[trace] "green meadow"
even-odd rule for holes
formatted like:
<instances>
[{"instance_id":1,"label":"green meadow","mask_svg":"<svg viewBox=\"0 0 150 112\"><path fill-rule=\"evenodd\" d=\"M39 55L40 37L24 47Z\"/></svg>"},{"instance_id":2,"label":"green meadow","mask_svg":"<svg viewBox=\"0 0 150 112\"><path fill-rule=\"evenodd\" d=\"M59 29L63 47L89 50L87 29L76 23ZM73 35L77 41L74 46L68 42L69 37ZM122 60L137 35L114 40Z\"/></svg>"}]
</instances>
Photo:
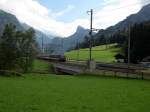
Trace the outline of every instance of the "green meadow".
<instances>
[{"instance_id":1,"label":"green meadow","mask_svg":"<svg viewBox=\"0 0 150 112\"><path fill-rule=\"evenodd\" d=\"M114 57L120 50L120 48L116 47L116 44L109 44L108 46L104 45L98 46L92 48L92 59L97 60L95 61L106 62L111 62L115 61L115 57ZM68 59L77 60L88 60L89 58L89 49L81 49L79 50L75 50L65 53L65 54Z\"/></svg>"},{"instance_id":2,"label":"green meadow","mask_svg":"<svg viewBox=\"0 0 150 112\"><path fill-rule=\"evenodd\" d=\"M24 74L22 77L0 77L0 112L148 112L150 109L150 82L142 80L134 80L114 78L103 77L93 76L83 76L85 75L79 76L57 75L50 73L49 68L50 68L49 64L42 61L35 61L33 73Z\"/></svg>"}]
</instances>

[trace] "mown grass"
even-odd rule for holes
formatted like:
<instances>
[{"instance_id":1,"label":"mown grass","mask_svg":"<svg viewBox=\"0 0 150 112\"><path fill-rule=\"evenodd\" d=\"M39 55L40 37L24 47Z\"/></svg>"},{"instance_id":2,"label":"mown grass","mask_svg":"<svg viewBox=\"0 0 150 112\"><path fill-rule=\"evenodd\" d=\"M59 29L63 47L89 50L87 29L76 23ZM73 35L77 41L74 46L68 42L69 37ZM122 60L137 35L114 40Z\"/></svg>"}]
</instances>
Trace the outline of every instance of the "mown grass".
<instances>
[{"instance_id":1,"label":"mown grass","mask_svg":"<svg viewBox=\"0 0 150 112\"><path fill-rule=\"evenodd\" d=\"M121 49L116 47L115 48L116 44L110 44L110 46L109 44L107 48L106 45L99 46L93 47L92 55L92 59L97 60L95 61L106 62L111 62L115 61L115 57L114 57L120 50ZM79 60L88 60L89 58L89 49L80 49L79 51L77 50L72 51L68 52L65 53L65 54L68 59Z\"/></svg>"},{"instance_id":2,"label":"mown grass","mask_svg":"<svg viewBox=\"0 0 150 112\"><path fill-rule=\"evenodd\" d=\"M69 76L49 74L35 74L31 73L26 75L23 77L0 77L0 112L148 112L150 109L150 83L149 81L121 79L104 77L92 76ZM39 68L43 70L47 68L46 66L42 65L35 65ZM39 63L44 63L42 62L36 62Z\"/></svg>"},{"instance_id":3,"label":"mown grass","mask_svg":"<svg viewBox=\"0 0 150 112\"><path fill-rule=\"evenodd\" d=\"M66 76L44 75L45 76L35 74L31 74L22 78L10 78L0 77L0 111L3 112L60 112L115 112L148 112L150 108L150 82L146 81L134 80L128 80L120 79L106 78L90 77L86 76L82 77L72 76Z\"/></svg>"},{"instance_id":4,"label":"mown grass","mask_svg":"<svg viewBox=\"0 0 150 112\"><path fill-rule=\"evenodd\" d=\"M33 69L32 72L37 73L48 73L52 72L52 65L48 62L40 60L35 60L33 65Z\"/></svg>"}]
</instances>

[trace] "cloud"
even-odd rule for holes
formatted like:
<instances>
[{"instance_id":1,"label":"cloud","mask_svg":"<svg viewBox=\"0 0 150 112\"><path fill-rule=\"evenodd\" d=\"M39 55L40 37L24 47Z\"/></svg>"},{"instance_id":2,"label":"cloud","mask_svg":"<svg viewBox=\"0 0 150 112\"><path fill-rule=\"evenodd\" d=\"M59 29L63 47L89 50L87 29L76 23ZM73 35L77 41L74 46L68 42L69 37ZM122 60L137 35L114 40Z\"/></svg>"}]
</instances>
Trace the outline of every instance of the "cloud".
<instances>
[{"instance_id":1,"label":"cloud","mask_svg":"<svg viewBox=\"0 0 150 112\"><path fill-rule=\"evenodd\" d=\"M68 7L62 11L56 13L49 9L48 9L40 4L38 1L34 0L0 0L0 8L17 16L18 19L22 22L24 22L39 30L46 31L44 32L49 32L55 35L68 36L74 33L76 29L76 28L79 24L85 26L86 22L86 20L82 19L78 19L70 23L66 23L59 21L57 21L53 18L56 17L61 16L66 13L67 13L75 7L71 5L66 6Z\"/></svg>"},{"instance_id":2,"label":"cloud","mask_svg":"<svg viewBox=\"0 0 150 112\"><path fill-rule=\"evenodd\" d=\"M66 5L66 8L63 10L59 12L54 12L50 9L48 9L44 6L40 4L38 0L0 0L0 8L17 16L18 19L22 22L24 22L39 30L41 30L45 32L49 32L56 35L67 36L68 36L74 33L78 25L80 25L86 28L90 27L89 26L89 18L75 18L75 20L71 22L67 22L57 21L56 18L59 17L63 16L64 14L69 13L72 9L76 8L72 5ZM94 15L94 27L97 28L105 28L111 25L113 25L120 21L124 19L129 15L135 13L140 10L141 6L142 6L143 2L141 4L141 0L104 0L104 6L102 7L100 6L101 9L96 11L96 12ZM136 5L131 5L129 4L133 4L136 3ZM123 7L125 8L120 8Z\"/></svg>"},{"instance_id":3,"label":"cloud","mask_svg":"<svg viewBox=\"0 0 150 112\"><path fill-rule=\"evenodd\" d=\"M71 11L71 10L75 8L73 5L68 5L67 8L59 12L53 14L53 16L54 18L62 16L67 13Z\"/></svg>"},{"instance_id":4,"label":"cloud","mask_svg":"<svg viewBox=\"0 0 150 112\"><path fill-rule=\"evenodd\" d=\"M94 18L95 22L95 27L102 28L106 28L110 26L115 24L124 19L128 16L134 13L136 13L140 10L142 6L140 0L123 0L125 1L121 0L103 0L107 2L105 2L105 6L95 14L95 20Z\"/></svg>"},{"instance_id":5,"label":"cloud","mask_svg":"<svg viewBox=\"0 0 150 112\"><path fill-rule=\"evenodd\" d=\"M145 5L150 4L150 0L140 0L142 5Z\"/></svg>"}]
</instances>

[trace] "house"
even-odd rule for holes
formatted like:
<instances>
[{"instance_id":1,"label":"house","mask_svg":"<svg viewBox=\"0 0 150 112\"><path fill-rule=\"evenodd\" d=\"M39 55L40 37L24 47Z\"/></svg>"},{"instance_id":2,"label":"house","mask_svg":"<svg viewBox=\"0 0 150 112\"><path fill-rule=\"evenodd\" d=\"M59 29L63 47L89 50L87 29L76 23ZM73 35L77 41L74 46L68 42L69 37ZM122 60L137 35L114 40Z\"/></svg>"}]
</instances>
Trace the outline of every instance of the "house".
<instances>
[{"instance_id":1,"label":"house","mask_svg":"<svg viewBox=\"0 0 150 112\"><path fill-rule=\"evenodd\" d=\"M118 63L123 62L125 62L125 56L121 55L122 54L118 54L116 55L115 56L115 57Z\"/></svg>"},{"instance_id":2,"label":"house","mask_svg":"<svg viewBox=\"0 0 150 112\"><path fill-rule=\"evenodd\" d=\"M142 60L143 61L139 63L146 67L150 67L150 56L147 57Z\"/></svg>"}]
</instances>

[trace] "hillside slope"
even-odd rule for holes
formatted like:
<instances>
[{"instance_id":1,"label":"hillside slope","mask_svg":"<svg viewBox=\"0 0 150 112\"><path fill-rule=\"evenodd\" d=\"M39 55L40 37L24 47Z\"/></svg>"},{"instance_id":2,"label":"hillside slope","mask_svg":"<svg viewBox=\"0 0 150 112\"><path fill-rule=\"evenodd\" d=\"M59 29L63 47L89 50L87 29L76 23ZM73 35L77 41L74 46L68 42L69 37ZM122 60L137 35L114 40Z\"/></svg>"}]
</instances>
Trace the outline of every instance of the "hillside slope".
<instances>
[{"instance_id":1,"label":"hillside slope","mask_svg":"<svg viewBox=\"0 0 150 112\"><path fill-rule=\"evenodd\" d=\"M145 6L138 12L139 13L133 14L131 15L127 17L127 18L115 25L107 28L108 29L102 30L100 30L96 35L96 37L103 35L111 35L116 33L120 31L122 31L128 29L130 25L134 25L135 23L139 23L137 24L148 21L150 20L150 4L149 4Z\"/></svg>"},{"instance_id":2,"label":"hillside slope","mask_svg":"<svg viewBox=\"0 0 150 112\"><path fill-rule=\"evenodd\" d=\"M58 37L53 39L51 43L52 43L52 47L54 48L55 53L62 53L73 48L77 45L77 42L79 42L79 43L84 41L85 37L89 32L89 30L87 29L82 28L84 27L78 26L77 30L76 31L73 35L69 36L70 37L62 38Z\"/></svg>"},{"instance_id":3,"label":"hillside slope","mask_svg":"<svg viewBox=\"0 0 150 112\"><path fill-rule=\"evenodd\" d=\"M115 57L114 57L120 50L121 49L116 47L115 48L116 44L111 44L107 46L105 45L93 47L92 55L92 59L97 60L95 61L106 62L111 62L115 61ZM79 51L77 50L72 51L68 52L65 53L65 54L68 59L79 60L88 60L89 58L89 49L80 49Z\"/></svg>"},{"instance_id":4,"label":"hillside slope","mask_svg":"<svg viewBox=\"0 0 150 112\"><path fill-rule=\"evenodd\" d=\"M15 25L17 30L24 30L24 29L16 17L16 16L13 15L2 10L0 10L0 35L1 35L4 29L6 24L10 24L11 23Z\"/></svg>"},{"instance_id":5,"label":"hillside slope","mask_svg":"<svg viewBox=\"0 0 150 112\"><path fill-rule=\"evenodd\" d=\"M6 24L10 24L10 23L15 25L17 30L24 31L29 29L30 28L32 27L24 23L20 23L20 21L16 18L17 17L13 15L2 10L0 10L0 36L2 34ZM33 28L35 30L35 34L36 40L39 44L41 47L42 39L43 37L44 43L45 44L49 44L50 43L52 38L54 37L50 35L47 35L44 33Z\"/></svg>"}]
</instances>

